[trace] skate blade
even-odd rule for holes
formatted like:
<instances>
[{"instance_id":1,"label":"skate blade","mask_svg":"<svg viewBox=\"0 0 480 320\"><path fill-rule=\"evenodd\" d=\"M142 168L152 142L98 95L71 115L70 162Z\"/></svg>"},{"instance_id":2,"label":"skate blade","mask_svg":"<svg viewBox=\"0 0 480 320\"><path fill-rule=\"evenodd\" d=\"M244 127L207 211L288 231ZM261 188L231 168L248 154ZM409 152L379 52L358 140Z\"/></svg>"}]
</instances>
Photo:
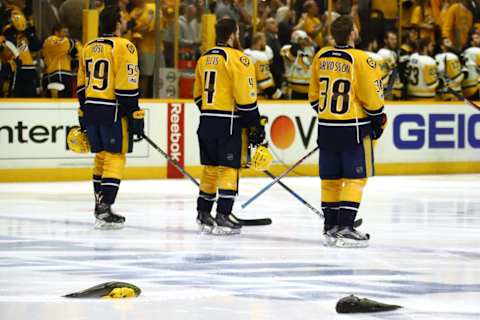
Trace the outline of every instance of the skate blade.
<instances>
[{"instance_id":1,"label":"skate blade","mask_svg":"<svg viewBox=\"0 0 480 320\"><path fill-rule=\"evenodd\" d=\"M219 226L217 226L213 229L212 234L215 235L231 235L240 234L241 230L242 229L234 229L227 227Z\"/></svg>"},{"instance_id":2,"label":"skate blade","mask_svg":"<svg viewBox=\"0 0 480 320\"><path fill-rule=\"evenodd\" d=\"M123 228L125 224L121 223L111 223L100 220L97 219L95 222L94 228L98 230L118 230Z\"/></svg>"},{"instance_id":3,"label":"skate blade","mask_svg":"<svg viewBox=\"0 0 480 320\"><path fill-rule=\"evenodd\" d=\"M329 247L335 247L336 245L337 238L325 235L324 236L325 239L324 246Z\"/></svg>"},{"instance_id":4,"label":"skate blade","mask_svg":"<svg viewBox=\"0 0 480 320\"><path fill-rule=\"evenodd\" d=\"M335 246L341 248L364 248L369 246L369 241L367 240L354 240L343 238L338 238L336 241Z\"/></svg>"},{"instance_id":5,"label":"skate blade","mask_svg":"<svg viewBox=\"0 0 480 320\"><path fill-rule=\"evenodd\" d=\"M210 226L200 223L197 221L199 232L202 234L212 234L214 227L215 226Z\"/></svg>"}]
</instances>

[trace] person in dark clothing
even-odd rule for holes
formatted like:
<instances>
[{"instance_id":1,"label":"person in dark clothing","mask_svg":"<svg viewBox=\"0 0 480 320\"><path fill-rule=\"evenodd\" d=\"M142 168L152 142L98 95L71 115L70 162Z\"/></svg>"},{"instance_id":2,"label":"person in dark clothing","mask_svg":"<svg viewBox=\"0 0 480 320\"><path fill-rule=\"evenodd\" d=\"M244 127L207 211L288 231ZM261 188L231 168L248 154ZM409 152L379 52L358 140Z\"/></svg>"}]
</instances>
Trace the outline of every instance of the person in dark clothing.
<instances>
[{"instance_id":1,"label":"person in dark clothing","mask_svg":"<svg viewBox=\"0 0 480 320\"><path fill-rule=\"evenodd\" d=\"M283 79L283 75L285 71L283 61L280 52L281 48L281 44L279 40L278 33L278 25L274 18L268 18L265 23L265 33L267 41L267 45L272 49L273 54L273 58L270 67L274 80L278 87L280 87Z\"/></svg>"}]
</instances>

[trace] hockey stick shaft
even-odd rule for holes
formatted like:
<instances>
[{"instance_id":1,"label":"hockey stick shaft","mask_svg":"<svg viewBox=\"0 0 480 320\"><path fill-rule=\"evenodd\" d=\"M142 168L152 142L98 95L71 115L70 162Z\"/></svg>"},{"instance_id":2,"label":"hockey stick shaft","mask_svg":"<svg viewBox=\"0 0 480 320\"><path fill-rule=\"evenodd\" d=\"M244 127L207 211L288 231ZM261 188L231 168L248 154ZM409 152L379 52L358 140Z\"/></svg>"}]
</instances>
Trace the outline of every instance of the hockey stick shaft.
<instances>
[{"instance_id":1,"label":"hockey stick shaft","mask_svg":"<svg viewBox=\"0 0 480 320\"><path fill-rule=\"evenodd\" d=\"M243 208L247 207L247 206L261 195L269 189L281 179L287 175L305 160L309 157L319 149L318 145L317 147L309 152L289 168L286 171L276 178L266 186L259 191L257 193L244 203L240 206Z\"/></svg>"},{"instance_id":2,"label":"hockey stick shaft","mask_svg":"<svg viewBox=\"0 0 480 320\"><path fill-rule=\"evenodd\" d=\"M291 194L298 200L308 208L320 217L324 218L323 213L322 213L317 209L310 204L297 193L281 181L278 181L278 184ZM277 177L267 170L263 171L266 175L275 180Z\"/></svg>"},{"instance_id":3,"label":"hockey stick shaft","mask_svg":"<svg viewBox=\"0 0 480 320\"><path fill-rule=\"evenodd\" d=\"M180 165L177 161L173 159L164 151L153 142L149 137L144 134L143 133L143 138L156 150L170 163L178 170L187 178L193 182L196 186L200 186L199 182L184 169L182 165Z\"/></svg>"}]
</instances>

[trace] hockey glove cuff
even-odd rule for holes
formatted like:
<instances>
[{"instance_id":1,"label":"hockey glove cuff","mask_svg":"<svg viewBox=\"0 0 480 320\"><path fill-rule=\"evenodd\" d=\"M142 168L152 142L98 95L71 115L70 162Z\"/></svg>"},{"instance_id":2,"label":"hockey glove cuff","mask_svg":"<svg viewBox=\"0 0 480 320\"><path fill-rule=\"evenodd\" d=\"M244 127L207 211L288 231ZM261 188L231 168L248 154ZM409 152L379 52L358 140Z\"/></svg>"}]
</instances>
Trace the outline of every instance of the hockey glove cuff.
<instances>
[{"instance_id":1,"label":"hockey glove cuff","mask_svg":"<svg viewBox=\"0 0 480 320\"><path fill-rule=\"evenodd\" d=\"M370 120L371 120L372 132L372 139L375 140L379 139L383 133L384 129L386 128L387 122L387 117L385 113L381 113L380 115L371 117Z\"/></svg>"},{"instance_id":2,"label":"hockey glove cuff","mask_svg":"<svg viewBox=\"0 0 480 320\"><path fill-rule=\"evenodd\" d=\"M144 133L144 118L145 114L144 110L140 109L133 112L131 114L129 118L130 122L129 126L130 132L137 136L137 138L141 139L143 137Z\"/></svg>"}]
</instances>

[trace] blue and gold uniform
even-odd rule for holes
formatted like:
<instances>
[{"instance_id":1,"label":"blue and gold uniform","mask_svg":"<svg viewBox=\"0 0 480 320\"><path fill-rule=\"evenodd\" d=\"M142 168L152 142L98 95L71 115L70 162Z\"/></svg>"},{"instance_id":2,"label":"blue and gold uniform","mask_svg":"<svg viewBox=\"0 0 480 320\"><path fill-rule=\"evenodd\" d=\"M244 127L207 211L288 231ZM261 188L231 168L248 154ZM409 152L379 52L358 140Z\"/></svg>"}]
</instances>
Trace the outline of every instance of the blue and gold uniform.
<instances>
[{"instance_id":1,"label":"blue and gold uniform","mask_svg":"<svg viewBox=\"0 0 480 320\"><path fill-rule=\"evenodd\" d=\"M128 40L110 35L96 39L86 44L80 58L77 78L78 96L80 107L81 122L86 130L91 147L91 152L96 153L93 177L95 191L96 195L101 197L103 202L107 204L113 204L122 178L126 160L126 153L132 151L132 121L137 118L143 118L143 114L138 105L138 81L139 76L137 51L134 45Z\"/></svg>"},{"instance_id":2,"label":"blue and gold uniform","mask_svg":"<svg viewBox=\"0 0 480 320\"><path fill-rule=\"evenodd\" d=\"M201 163L203 167L198 204L198 210L204 212L210 212L216 197L217 189L219 194L219 199L217 203L217 212L226 215L230 214L233 206L234 198L237 193L238 173L241 163L242 135L242 127L250 128L258 126L260 117L257 105L257 85L255 75L255 69L251 59L239 50L226 46L217 46L204 53L197 62L194 89L194 100L201 112L199 128L197 132L199 141Z\"/></svg>"},{"instance_id":3,"label":"blue and gold uniform","mask_svg":"<svg viewBox=\"0 0 480 320\"><path fill-rule=\"evenodd\" d=\"M373 164L373 149L372 138L378 138L382 130L379 123L383 117L383 108L384 104L382 78L380 67L368 53L348 46L338 46L321 49L314 57L309 90L309 100L311 105L318 114L318 144L320 148L320 156L319 163L322 182L322 208L325 213L325 224L352 227L361 200L362 190L369 176L374 175Z\"/></svg>"},{"instance_id":4,"label":"blue and gold uniform","mask_svg":"<svg viewBox=\"0 0 480 320\"><path fill-rule=\"evenodd\" d=\"M43 87L48 97L57 94L58 97L72 97L72 80L74 75L72 70L76 63L75 62L81 54L82 48L79 42L69 38L56 35L52 35L44 41L42 51L46 69L43 79ZM57 92L48 89L49 83L59 83L64 85L64 90Z\"/></svg>"}]
</instances>

